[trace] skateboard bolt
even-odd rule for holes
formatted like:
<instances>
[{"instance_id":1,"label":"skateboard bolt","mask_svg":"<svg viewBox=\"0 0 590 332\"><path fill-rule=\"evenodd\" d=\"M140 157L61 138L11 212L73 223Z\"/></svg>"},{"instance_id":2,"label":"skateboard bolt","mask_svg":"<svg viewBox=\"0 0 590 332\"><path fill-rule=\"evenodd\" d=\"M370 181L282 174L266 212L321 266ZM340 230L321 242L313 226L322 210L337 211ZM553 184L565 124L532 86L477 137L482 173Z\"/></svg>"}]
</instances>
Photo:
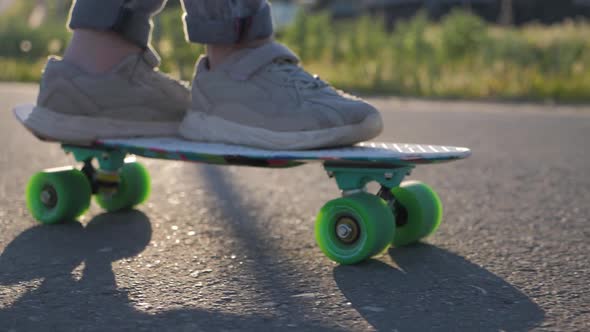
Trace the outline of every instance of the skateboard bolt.
<instances>
[{"instance_id":1,"label":"skateboard bolt","mask_svg":"<svg viewBox=\"0 0 590 332\"><path fill-rule=\"evenodd\" d=\"M352 228L348 225L344 224L342 224L338 226L337 231L338 236L343 239L349 237L352 232Z\"/></svg>"},{"instance_id":2,"label":"skateboard bolt","mask_svg":"<svg viewBox=\"0 0 590 332\"><path fill-rule=\"evenodd\" d=\"M338 239L347 244L352 244L358 239L359 235L359 227L357 223L353 218L349 217L342 217L337 221L335 229Z\"/></svg>"},{"instance_id":3,"label":"skateboard bolt","mask_svg":"<svg viewBox=\"0 0 590 332\"><path fill-rule=\"evenodd\" d=\"M54 188L50 186L45 186L41 192L40 195L40 199L43 204L47 207L51 207L50 208L54 207L57 203L57 193L56 193Z\"/></svg>"}]
</instances>

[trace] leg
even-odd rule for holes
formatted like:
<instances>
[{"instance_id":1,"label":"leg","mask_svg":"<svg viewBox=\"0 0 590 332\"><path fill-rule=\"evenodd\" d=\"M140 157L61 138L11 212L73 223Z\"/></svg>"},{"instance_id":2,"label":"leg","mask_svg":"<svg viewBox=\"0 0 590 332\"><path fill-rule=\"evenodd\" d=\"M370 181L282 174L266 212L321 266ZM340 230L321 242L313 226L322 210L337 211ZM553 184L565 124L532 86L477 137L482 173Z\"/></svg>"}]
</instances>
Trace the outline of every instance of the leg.
<instances>
[{"instance_id":1,"label":"leg","mask_svg":"<svg viewBox=\"0 0 590 332\"><path fill-rule=\"evenodd\" d=\"M227 45L267 38L271 36L273 32L273 27L270 6L268 2L264 0L182 0L186 13L184 18L186 26L187 37L192 42L206 44Z\"/></svg>"},{"instance_id":2,"label":"leg","mask_svg":"<svg viewBox=\"0 0 590 332\"><path fill-rule=\"evenodd\" d=\"M103 0L99 1L93 0L76 0L72 8L69 26L72 30L82 29L115 32L124 38L143 48L147 47L152 27L151 17L161 11L167 0Z\"/></svg>"},{"instance_id":3,"label":"leg","mask_svg":"<svg viewBox=\"0 0 590 332\"><path fill-rule=\"evenodd\" d=\"M83 0L77 0L72 8L69 26L74 31L72 40L65 52L64 58L69 61L90 72L98 73L107 71L131 54L136 54L147 48L152 27L151 17L161 10L167 0L111 0L105 1Z\"/></svg>"},{"instance_id":4,"label":"leg","mask_svg":"<svg viewBox=\"0 0 590 332\"><path fill-rule=\"evenodd\" d=\"M272 17L269 3L264 0L183 0L183 5L186 13L184 17L187 37L191 42L207 44L207 52L209 64L213 69L231 54L240 49L259 46L269 41L273 33Z\"/></svg>"}]
</instances>

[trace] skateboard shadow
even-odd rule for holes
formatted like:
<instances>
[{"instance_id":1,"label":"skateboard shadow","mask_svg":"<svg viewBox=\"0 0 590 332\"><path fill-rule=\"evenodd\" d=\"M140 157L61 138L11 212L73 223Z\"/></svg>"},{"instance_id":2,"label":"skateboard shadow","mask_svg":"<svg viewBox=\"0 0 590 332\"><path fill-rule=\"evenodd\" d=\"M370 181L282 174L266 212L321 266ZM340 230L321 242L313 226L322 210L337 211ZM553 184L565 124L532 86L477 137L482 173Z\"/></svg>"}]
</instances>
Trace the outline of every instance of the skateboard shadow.
<instances>
[{"instance_id":1,"label":"skateboard shadow","mask_svg":"<svg viewBox=\"0 0 590 332\"><path fill-rule=\"evenodd\" d=\"M151 222L143 213L136 211L114 214L101 214L85 225L78 222L52 226L35 226L23 232L12 241L0 255L0 295L7 295L16 292L23 293L12 303L0 302L0 330L17 331L49 330L64 331L74 330L93 331L142 330L168 331L223 330L260 330L272 323L269 316L246 316L196 309L179 309L151 314L136 309L132 304L126 291L117 287L116 277L111 264L116 261L136 256L142 252L150 242L152 234ZM325 330L325 328L312 326L306 328Z\"/></svg>"},{"instance_id":2,"label":"skateboard shadow","mask_svg":"<svg viewBox=\"0 0 590 332\"><path fill-rule=\"evenodd\" d=\"M539 324L544 319L544 312L524 294L499 277L455 254L428 244L419 244L406 248L391 248L389 254L397 267L373 260L357 266L339 266L334 269L334 277L339 287L354 308L375 328L380 331L527 331Z\"/></svg>"}]
</instances>

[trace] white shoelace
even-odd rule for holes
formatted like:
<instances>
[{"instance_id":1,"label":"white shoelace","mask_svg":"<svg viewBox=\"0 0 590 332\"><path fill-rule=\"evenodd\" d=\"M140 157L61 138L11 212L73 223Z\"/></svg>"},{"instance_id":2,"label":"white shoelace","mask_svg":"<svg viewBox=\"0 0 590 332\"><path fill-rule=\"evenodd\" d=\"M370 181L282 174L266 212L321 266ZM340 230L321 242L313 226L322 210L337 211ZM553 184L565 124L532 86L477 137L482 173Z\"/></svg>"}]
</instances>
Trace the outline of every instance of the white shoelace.
<instances>
[{"instance_id":1,"label":"white shoelace","mask_svg":"<svg viewBox=\"0 0 590 332\"><path fill-rule=\"evenodd\" d=\"M329 86L327 83L320 79L320 77L316 75L312 75L306 72L303 68L292 62L287 60L278 60L269 66L269 71L281 73L285 78L285 82L294 86L295 88L298 103L302 104L302 94L303 90L318 90Z\"/></svg>"},{"instance_id":2,"label":"white shoelace","mask_svg":"<svg viewBox=\"0 0 590 332\"><path fill-rule=\"evenodd\" d=\"M316 75L312 75L308 73L301 67L289 61L284 61L280 60L275 62L270 66L269 70L272 72L277 72L285 74L287 84L288 83L292 83L296 88L301 89L320 89L329 85L322 80Z\"/></svg>"}]
</instances>

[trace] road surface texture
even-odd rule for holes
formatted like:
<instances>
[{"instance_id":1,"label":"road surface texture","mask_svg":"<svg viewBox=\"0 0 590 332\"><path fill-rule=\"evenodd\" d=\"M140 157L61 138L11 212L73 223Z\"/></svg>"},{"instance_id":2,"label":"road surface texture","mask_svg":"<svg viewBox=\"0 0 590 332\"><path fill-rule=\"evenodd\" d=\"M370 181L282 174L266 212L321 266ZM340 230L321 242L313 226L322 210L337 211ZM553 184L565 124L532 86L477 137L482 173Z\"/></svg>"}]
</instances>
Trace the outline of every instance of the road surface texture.
<instances>
[{"instance_id":1,"label":"road surface texture","mask_svg":"<svg viewBox=\"0 0 590 332\"><path fill-rule=\"evenodd\" d=\"M95 207L75 224L39 227L26 211L23 191L29 176L41 169L71 164L71 159L56 146L39 142L15 122L9 109L15 104L34 100L34 86L3 84L0 93L0 331L109 331L113 330L158 331L372 331L527 331L581 331L590 329L590 224L590 112L589 108L502 104L429 102L392 99L372 100L383 112L387 130L379 140L469 146L475 154L468 161L418 168L412 177L427 182L439 191L447 211L440 231L424 243L406 248L392 249L371 261L355 266L339 266L326 259L315 244L313 233L315 215L324 203L340 195L335 184L317 164L286 170L207 166L188 163L145 160L154 180L150 202L129 213L105 214Z\"/></svg>"}]
</instances>

